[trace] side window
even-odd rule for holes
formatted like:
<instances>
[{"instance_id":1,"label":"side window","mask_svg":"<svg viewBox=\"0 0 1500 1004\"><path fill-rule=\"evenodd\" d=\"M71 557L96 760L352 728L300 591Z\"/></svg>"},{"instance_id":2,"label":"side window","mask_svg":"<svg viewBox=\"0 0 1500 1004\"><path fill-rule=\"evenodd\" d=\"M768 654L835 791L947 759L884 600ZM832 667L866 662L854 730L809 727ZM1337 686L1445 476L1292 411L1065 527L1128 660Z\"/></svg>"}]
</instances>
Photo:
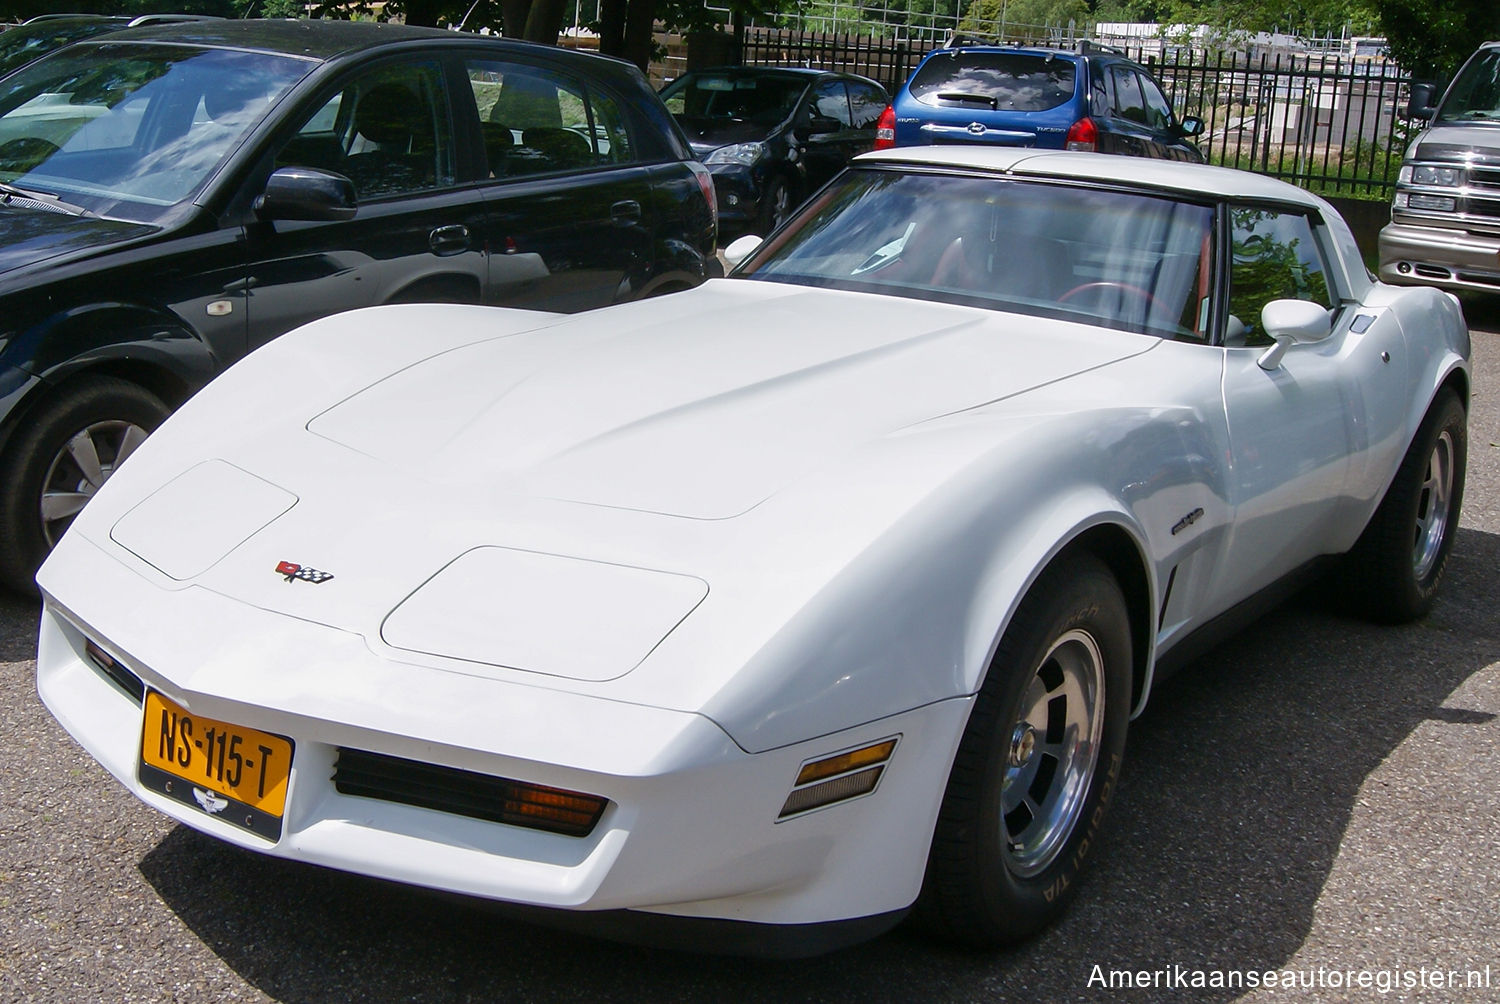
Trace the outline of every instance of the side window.
<instances>
[{"instance_id":1,"label":"side window","mask_svg":"<svg viewBox=\"0 0 1500 1004\"><path fill-rule=\"evenodd\" d=\"M1163 130L1170 128L1173 118L1170 104L1154 80L1146 74L1140 74L1139 80L1143 94L1147 124L1154 129Z\"/></svg>"},{"instance_id":2,"label":"side window","mask_svg":"<svg viewBox=\"0 0 1500 1004\"><path fill-rule=\"evenodd\" d=\"M582 169L601 163L619 163L629 161L631 147L620 109L614 101L596 92L593 111L582 83L540 67L492 60L469 60L466 67L475 98L491 177L504 178Z\"/></svg>"},{"instance_id":3,"label":"side window","mask_svg":"<svg viewBox=\"0 0 1500 1004\"><path fill-rule=\"evenodd\" d=\"M1115 114L1124 119L1144 124L1146 120L1146 114L1138 77L1134 70L1127 66L1116 65L1110 68L1115 96Z\"/></svg>"},{"instance_id":4,"label":"side window","mask_svg":"<svg viewBox=\"0 0 1500 1004\"><path fill-rule=\"evenodd\" d=\"M1110 104L1105 81L1105 73L1096 65L1090 67L1091 87L1090 94L1091 114L1095 116L1106 117L1110 115Z\"/></svg>"},{"instance_id":5,"label":"side window","mask_svg":"<svg viewBox=\"0 0 1500 1004\"><path fill-rule=\"evenodd\" d=\"M848 87L853 128L862 130L875 128L880 116L889 102L885 94L873 86L857 82L849 82Z\"/></svg>"},{"instance_id":6,"label":"side window","mask_svg":"<svg viewBox=\"0 0 1500 1004\"><path fill-rule=\"evenodd\" d=\"M360 202L444 188L455 183L455 157L442 76L435 63L385 66L356 78L317 109L275 156L276 166L310 166L344 174L353 181Z\"/></svg>"},{"instance_id":7,"label":"side window","mask_svg":"<svg viewBox=\"0 0 1500 1004\"><path fill-rule=\"evenodd\" d=\"M846 129L852 124L848 99L843 81L834 80L826 82L818 86L813 95L812 114L836 120Z\"/></svg>"},{"instance_id":8,"label":"side window","mask_svg":"<svg viewBox=\"0 0 1500 1004\"><path fill-rule=\"evenodd\" d=\"M1261 208L1231 207L1230 317L1225 344L1260 346L1272 343L1261 327L1260 312L1271 300L1287 298L1312 301L1330 309L1334 305L1327 277L1327 270L1313 232L1312 222L1306 215Z\"/></svg>"},{"instance_id":9,"label":"side window","mask_svg":"<svg viewBox=\"0 0 1500 1004\"><path fill-rule=\"evenodd\" d=\"M631 163L634 159L625 118L619 105L613 97L595 88L590 88L588 93L589 103L593 116L593 132L597 158L600 162L615 164Z\"/></svg>"}]
</instances>

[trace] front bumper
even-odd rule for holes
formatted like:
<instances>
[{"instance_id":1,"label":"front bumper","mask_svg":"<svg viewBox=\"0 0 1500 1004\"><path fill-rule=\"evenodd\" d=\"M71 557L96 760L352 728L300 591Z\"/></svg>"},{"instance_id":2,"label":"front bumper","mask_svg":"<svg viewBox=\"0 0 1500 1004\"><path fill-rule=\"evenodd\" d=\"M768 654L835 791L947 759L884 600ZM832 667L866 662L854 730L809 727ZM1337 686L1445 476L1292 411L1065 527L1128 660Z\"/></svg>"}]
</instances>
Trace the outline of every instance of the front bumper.
<instances>
[{"instance_id":1,"label":"front bumper","mask_svg":"<svg viewBox=\"0 0 1500 1004\"><path fill-rule=\"evenodd\" d=\"M138 798L188 826L252 850L405 883L549 910L596 912L603 933L621 937L617 910L757 925L832 925L857 940L895 922L916 897L949 763L969 710L967 698L947 701L762 754L747 754L711 721L700 715L401 664L377 655L356 635L251 607L198 587L163 591L75 533L64 539L41 578L45 597L38 657L38 689L46 705L73 736ZM86 639L103 647L145 684L198 715L287 737L296 743L281 835L274 843L144 787L138 779L143 717L141 703L106 676L84 652ZM338 792L332 778L340 749L355 749L593 794L610 802L588 837L574 837ZM777 821L802 763L891 736L901 737L889 766L872 794ZM780 955L838 947L824 932L774 949Z\"/></svg>"},{"instance_id":2,"label":"front bumper","mask_svg":"<svg viewBox=\"0 0 1500 1004\"><path fill-rule=\"evenodd\" d=\"M1478 235L1464 230L1412 225L1393 222L1382 229L1379 236L1379 278L1386 283L1405 285L1429 285L1454 291L1468 290L1488 292L1500 291L1500 236Z\"/></svg>"},{"instance_id":3,"label":"front bumper","mask_svg":"<svg viewBox=\"0 0 1500 1004\"><path fill-rule=\"evenodd\" d=\"M709 167L713 179L721 229L725 224L736 225L750 225L759 221L761 214L761 201L763 193L764 174L746 166L735 164L719 164Z\"/></svg>"}]
</instances>

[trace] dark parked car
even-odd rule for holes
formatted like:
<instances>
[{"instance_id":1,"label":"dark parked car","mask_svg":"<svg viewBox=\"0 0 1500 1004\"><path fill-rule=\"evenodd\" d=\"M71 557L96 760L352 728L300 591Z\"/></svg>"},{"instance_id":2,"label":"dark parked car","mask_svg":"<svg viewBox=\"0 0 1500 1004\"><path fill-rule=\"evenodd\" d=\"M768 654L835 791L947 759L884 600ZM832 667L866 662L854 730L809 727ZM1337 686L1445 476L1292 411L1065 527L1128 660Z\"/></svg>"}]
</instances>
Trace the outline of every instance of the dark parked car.
<instances>
[{"instance_id":1,"label":"dark parked car","mask_svg":"<svg viewBox=\"0 0 1500 1004\"><path fill-rule=\"evenodd\" d=\"M50 14L36 17L0 33L0 78L54 50L76 41L132 27L149 24L214 19L199 15L151 14L132 17L83 14Z\"/></svg>"},{"instance_id":2,"label":"dark parked car","mask_svg":"<svg viewBox=\"0 0 1500 1004\"><path fill-rule=\"evenodd\" d=\"M0 581L27 590L39 562L98 487L170 410L240 356L297 325L340 310L394 301L462 301L568 311L689 287L701 281L715 248L712 181L639 71L618 60L458 33L373 23L230 20L135 29L72 45L0 82Z\"/></svg>"},{"instance_id":3,"label":"dark parked car","mask_svg":"<svg viewBox=\"0 0 1500 1004\"><path fill-rule=\"evenodd\" d=\"M1159 84L1146 69L1115 50L1084 42L1078 51L968 43L958 37L947 47L932 51L918 66L881 121L881 147L945 144L982 144L1091 151L1197 162L1203 162L1202 154L1187 140L1202 133L1203 123L1195 117L1178 119Z\"/></svg>"},{"instance_id":4,"label":"dark parked car","mask_svg":"<svg viewBox=\"0 0 1500 1004\"><path fill-rule=\"evenodd\" d=\"M889 100L886 91L874 81L855 75L794 68L744 67L690 72L662 89L662 98L687 134L694 151L711 170L716 187L720 222L726 229L751 230L764 235L779 226L800 203L843 168L852 157L874 148L876 123Z\"/></svg>"}]
</instances>

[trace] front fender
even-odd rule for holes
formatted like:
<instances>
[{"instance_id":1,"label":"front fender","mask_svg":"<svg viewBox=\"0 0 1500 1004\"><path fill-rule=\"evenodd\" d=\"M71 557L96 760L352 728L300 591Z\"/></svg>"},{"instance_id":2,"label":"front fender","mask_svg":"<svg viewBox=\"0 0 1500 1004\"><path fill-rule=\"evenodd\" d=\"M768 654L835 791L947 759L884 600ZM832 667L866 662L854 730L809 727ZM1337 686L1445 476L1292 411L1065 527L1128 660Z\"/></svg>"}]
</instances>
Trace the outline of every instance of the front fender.
<instances>
[{"instance_id":1,"label":"front fender","mask_svg":"<svg viewBox=\"0 0 1500 1004\"><path fill-rule=\"evenodd\" d=\"M168 371L189 388L199 387L226 365L196 330L171 311L125 303L97 303L73 308L50 316L17 332L6 347L6 355L20 368L48 382L55 382L74 372L106 360L132 360Z\"/></svg>"},{"instance_id":2,"label":"front fender","mask_svg":"<svg viewBox=\"0 0 1500 1004\"><path fill-rule=\"evenodd\" d=\"M754 610L778 625L702 710L746 749L756 753L978 691L1000 638L1026 591L1050 560L1089 530L1109 524L1130 537L1139 555L1149 554L1145 531L1121 495L1079 473L1100 469L1073 450L1058 450L1046 416L1012 417L1000 433L990 424L900 436L809 480L744 517L747 532L761 538L753 524L777 527L775 544L762 548L739 582L716 581L709 602L680 629L716 636L720 646L735 644L742 627L724 621L734 611ZM1143 558L1148 607L1155 609L1156 571ZM1105 443L1089 447L1097 461L1108 461Z\"/></svg>"}]
</instances>

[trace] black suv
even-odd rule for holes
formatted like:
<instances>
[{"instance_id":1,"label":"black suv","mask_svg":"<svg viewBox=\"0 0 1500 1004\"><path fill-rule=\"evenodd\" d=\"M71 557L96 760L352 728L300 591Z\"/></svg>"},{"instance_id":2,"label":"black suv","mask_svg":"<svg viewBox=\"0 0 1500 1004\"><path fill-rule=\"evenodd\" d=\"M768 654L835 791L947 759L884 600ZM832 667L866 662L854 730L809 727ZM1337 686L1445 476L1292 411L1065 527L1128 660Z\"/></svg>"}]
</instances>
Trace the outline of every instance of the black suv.
<instances>
[{"instance_id":1,"label":"black suv","mask_svg":"<svg viewBox=\"0 0 1500 1004\"><path fill-rule=\"evenodd\" d=\"M471 35L374 23L229 20L132 29L64 48L0 81L0 581L27 590L40 560L99 486L171 409L244 353L299 324L336 311L390 301L462 301L569 311L693 286L703 280L716 248L712 181L639 70L619 60Z\"/></svg>"},{"instance_id":2,"label":"black suv","mask_svg":"<svg viewBox=\"0 0 1500 1004\"><path fill-rule=\"evenodd\" d=\"M801 202L839 172L853 156L874 149L876 124L889 99L880 84L857 75L796 68L728 67L690 72L662 89L662 98L688 136L693 149L714 174L721 225L726 229L753 230L763 236L780 225Z\"/></svg>"},{"instance_id":3,"label":"black suv","mask_svg":"<svg viewBox=\"0 0 1500 1004\"><path fill-rule=\"evenodd\" d=\"M932 51L918 66L880 122L880 147L944 144L982 144L1076 150L1202 162L1204 157L1188 139L1202 133L1203 123L1194 116L1178 120L1158 83L1146 69L1116 50L1084 42L1077 51L970 43L957 37L947 47Z\"/></svg>"}]
</instances>

